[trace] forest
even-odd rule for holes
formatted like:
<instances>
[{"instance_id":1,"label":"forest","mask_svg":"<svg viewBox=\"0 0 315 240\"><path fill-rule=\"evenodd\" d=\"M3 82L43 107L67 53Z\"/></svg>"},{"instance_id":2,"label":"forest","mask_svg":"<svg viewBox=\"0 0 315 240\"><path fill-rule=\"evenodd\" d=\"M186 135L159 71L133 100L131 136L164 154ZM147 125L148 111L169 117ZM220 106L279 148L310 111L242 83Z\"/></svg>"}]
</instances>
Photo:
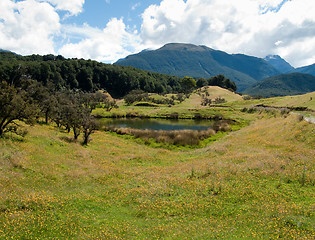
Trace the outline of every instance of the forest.
<instances>
[{"instance_id":1,"label":"forest","mask_svg":"<svg viewBox=\"0 0 315 240\"><path fill-rule=\"evenodd\" d=\"M193 83L187 87L187 77L183 78L141 70L137 69L133 67L119 66L101 63L96 61L80 59L66 59L61 56L48 55L42 56L38 55L24 56L17 55L13 53L0 52L0 80L12 84L22 78L35 80L41 83L45 86L53 86L56 90L65 89L79 89L85 92L94 92L100 89L106 90L113 98L121 98L131 91L139 89L146 92L159 93L178 93L193 90L196 84L199 87L208 85L220 87L236 91L236 84L222 75L214 76L208 79L191 79L194 76L189 76Z\"/></svg>"}]
</instances>

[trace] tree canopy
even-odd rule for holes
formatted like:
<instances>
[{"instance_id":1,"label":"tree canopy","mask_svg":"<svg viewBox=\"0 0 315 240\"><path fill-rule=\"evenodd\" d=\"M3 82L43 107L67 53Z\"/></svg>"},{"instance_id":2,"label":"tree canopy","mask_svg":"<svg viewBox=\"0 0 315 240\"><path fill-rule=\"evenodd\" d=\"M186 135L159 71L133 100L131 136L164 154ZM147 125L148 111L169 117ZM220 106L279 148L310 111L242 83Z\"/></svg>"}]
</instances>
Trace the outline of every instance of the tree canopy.
<instances>
[{"instance_id":1,"label":"tree canopy","mask_svg":"<svg viewBox=\"0 0 315 240\"><path fill-rule=\"evenodd\" d=\"M187 85L183 83L188 83L188 79L157 73L137 69L133 67L113 65L101 63L96 61L79 59L66 59L61 56L47 55L43 56L37 55L25 56L21 56L10 53L3 53L0 53L0 80L10 83L15 83L21 79L21 77L32 79L42 83L44 86L53 85L57 90L64 89L79 89L86 92L92 92L100 89L104 89L110 93L114 98L121 98L131 91L138 89L148 92L159 93L177 93L187 91ZM215 81L208 79L209 86L215 84L224 88L229 88L236 91L235 84L223 76L223 78L219 78ZM199 79L192 79L191 84L194 80L194 88Z\"/></svg>"}]
</instances>

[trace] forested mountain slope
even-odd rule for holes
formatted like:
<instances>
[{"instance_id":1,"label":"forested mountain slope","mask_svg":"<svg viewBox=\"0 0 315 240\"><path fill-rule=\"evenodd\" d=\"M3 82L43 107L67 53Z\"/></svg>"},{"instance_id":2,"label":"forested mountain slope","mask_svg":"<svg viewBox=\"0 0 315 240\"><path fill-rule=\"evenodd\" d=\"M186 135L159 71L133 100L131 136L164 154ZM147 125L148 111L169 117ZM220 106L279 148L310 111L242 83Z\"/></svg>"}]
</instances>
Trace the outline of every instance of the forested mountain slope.
<instances>
[{"instance_id":1,"label":"forested mountain slope","mask_svg":"<svg viewBox=\"0 0 315 240\"><path fill-rule=\"evenodd\" d=\"M273 76L258 82L244 91L243 93L254 96L258 96L269 97L278 96L295 95L302 94L310 92L315 91L315 77L311 75L307 74L297 73L292 73L288 74L284 74Z\"/></svg>"},{"instance_id":2,"label":"forested mountain slope","mask_svg":"<svg viewBox=\"0 0 315 240\"><path fill-rule=\"evenodd\" d=\"M237 86L240 91L254 83L267 77L280 74L280 72L263 59L241 54L230 54L203 46L198 46L190 44L170 43L157 50L145 51L132 55L120 60L115 63L117 65L131 66L150 71L174 75L182 77L185 76L208 78L215 75L222 74L236 83Z\"/></svg>"}]
</instances>

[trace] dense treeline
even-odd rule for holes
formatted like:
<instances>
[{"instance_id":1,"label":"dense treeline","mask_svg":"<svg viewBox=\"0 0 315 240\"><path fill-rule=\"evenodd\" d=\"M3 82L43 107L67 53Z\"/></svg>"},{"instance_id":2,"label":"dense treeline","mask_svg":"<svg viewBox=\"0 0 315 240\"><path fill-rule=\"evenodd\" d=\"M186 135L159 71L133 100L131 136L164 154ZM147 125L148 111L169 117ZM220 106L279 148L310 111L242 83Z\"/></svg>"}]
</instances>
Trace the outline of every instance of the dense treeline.
<instances>
[{"instance_id":1,"label":"dense treeline","mask_svg":"<svg viewBox=\"0 0 315 240\"><path fill-rule=\"evenodd\" d=\"M48 55L42 56L38 55L24 56L20 56L12 53L2 52L0 55L0 80L5 81L9 83L13 83L22 77L36 80L45 86L52 85L58 90L63 89L80 89L86 92L93 92L99 89L104 89L109 92L112 96L118 98L122 97L131 91L136 89L140 89L146 92L162 93L181 92L187 92L187 79L173 76L150 72L130 67L121 66L106 64L90 60L76 59L66 59L61 56ZM223 77L216 78L213 82L213 77L209 79L196 79L195 81L203 85L217 85L235 91L236 87L233 82L221 75L218 75ZM192 84L192 88L196 85Z\"/></svg>"}]
</instances>

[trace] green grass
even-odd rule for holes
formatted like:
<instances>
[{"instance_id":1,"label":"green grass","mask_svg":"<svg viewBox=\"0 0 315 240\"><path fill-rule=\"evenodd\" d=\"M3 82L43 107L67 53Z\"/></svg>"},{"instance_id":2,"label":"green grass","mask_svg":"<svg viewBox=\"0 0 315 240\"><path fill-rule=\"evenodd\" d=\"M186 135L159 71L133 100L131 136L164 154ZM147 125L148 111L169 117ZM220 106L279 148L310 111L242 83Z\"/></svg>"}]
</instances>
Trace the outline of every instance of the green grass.
<instances>
[{"instance_id":1,"label":"green grass","mask_svg":"<svg viewBox=\"0 0 315 240\"><path fill-rule=\"evenodd\" d=\"M72 135L58 130L54 126L38 125L28 127L29 133L23 141L12 136L0 139L0 239L174 239L314 239L315 233L314 199L315 171L315 125L297 119L295 115L282 116L256 112L251 114L239 111L245 105L228 102L231 107L227 109L222 108L223 116L243 118L244 126L236 131L229 132L215 140L205 143L203 147L196 149L170 149L158 148L124 137L99 131L92 135L92 140L88 146L82 146L80 142L71 142ZM181 106L174 106L174 111L189 115L191 111L183 108L180 112ZM212 108L200 108L203 113L212 114ZM165 112L166 108L157 110ZM127 107L121 111L129 111ZM153 112L157 109L149 108Z\"/></svg>"}]
</instances>

